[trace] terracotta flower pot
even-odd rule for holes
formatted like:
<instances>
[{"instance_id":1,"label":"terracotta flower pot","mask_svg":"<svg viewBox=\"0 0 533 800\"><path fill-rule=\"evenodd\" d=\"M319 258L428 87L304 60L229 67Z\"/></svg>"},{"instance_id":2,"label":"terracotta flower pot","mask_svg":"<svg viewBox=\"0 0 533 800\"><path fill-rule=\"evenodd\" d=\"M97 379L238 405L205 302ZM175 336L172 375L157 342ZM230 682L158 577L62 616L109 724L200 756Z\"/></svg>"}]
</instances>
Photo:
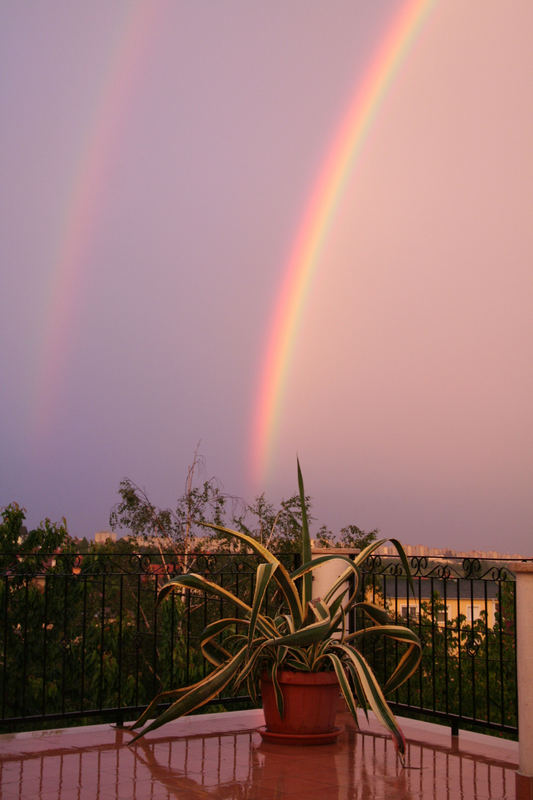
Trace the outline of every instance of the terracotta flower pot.
<instances>
[{"instance_id":1,"label":"terracotta flower pot","mask_svg":"<svg viewBox=\"0 0 533 800\"><path fill-rule=\"evenodd\" d=\"M273 683L266 673L261 677L261 687L266 727L259 732L266 741L280 741L284 743L305 744L323 744L335 741L340 732L340 728L335 727L335 719L339 689L337 678L334 672L305 673L286 670L280 670L278 676L284 699L284 714L281 718L277 708Z\"/></svg>"}]
</instances>

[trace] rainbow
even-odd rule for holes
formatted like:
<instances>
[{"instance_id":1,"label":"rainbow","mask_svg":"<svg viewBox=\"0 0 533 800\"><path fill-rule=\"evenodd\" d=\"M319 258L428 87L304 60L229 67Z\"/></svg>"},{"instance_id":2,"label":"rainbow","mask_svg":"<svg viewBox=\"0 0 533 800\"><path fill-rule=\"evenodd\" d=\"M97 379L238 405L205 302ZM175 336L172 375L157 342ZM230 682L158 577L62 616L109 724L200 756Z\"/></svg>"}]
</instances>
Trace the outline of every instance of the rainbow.
<instances>
[{"instance_id":1,"label":"rainbow","mask_svg":"<svg viewBox=\"0 0 533 800\"><path fill-rule=\"evenodd\" d=\"M86 261L95 227L104 202L107 177L128 109L131 104L140 67L153 40L153 32L163 5L137 0L129 4L124 14L117 19L117 28L107 67L90 117L91 123L82 139L79 158L75 168L63 211L57 250L53 259L47 295L43 302L44 316L42 327L43 332L36 376L35 393L37 400L34 423L36 439L43 436L52 418L61 378L72 349L71 341L75 335L79 298L83 295Z\"/></svg>"},{"instance_id":2,"label":"rainbow","mask_svg":"<svg viewBox=\"0 0 533 800\"><path fill-rule=\"evenodd\" d=\"M268 332L252 419L250 468L253 485L257 488L264 480L274 449L285 387L298 329L324 245L351 173L376 115L393 80L430 10L437 0L406 0L383 38L363 79L358 81L354 93L320 170L289 255Z\"/></svg>"}]
</instances>

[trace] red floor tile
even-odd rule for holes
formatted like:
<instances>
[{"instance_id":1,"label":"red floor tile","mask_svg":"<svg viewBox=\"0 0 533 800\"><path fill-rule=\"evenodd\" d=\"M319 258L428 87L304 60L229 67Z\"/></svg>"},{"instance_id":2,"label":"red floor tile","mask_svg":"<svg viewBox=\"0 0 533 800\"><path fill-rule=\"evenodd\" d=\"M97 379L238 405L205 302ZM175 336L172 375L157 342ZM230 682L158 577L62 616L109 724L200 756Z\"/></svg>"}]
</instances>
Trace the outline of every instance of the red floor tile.
<instances>
[{"instance_id":1,"label":"red floor tile","mask_svg":"<svg viewBox=\"0 0 533 800\"><path fill-rule=\"evenodd\" d=\"M345 728L337 744L306 748L264 743L255 729L264 722L259 711L196 716L181 720L156 731L129 748L132 733L107 726L0 737L0 799L5 800L190 800L287 800L302 798L326 800L515 800L517 744L486 736L463 734L453 740L448 729L429 724L405 721L403 725L408 742L406 768L401 768L390 738L372 721L357 732L347 714L338 716Z\"/></svg>"}]
</instances>

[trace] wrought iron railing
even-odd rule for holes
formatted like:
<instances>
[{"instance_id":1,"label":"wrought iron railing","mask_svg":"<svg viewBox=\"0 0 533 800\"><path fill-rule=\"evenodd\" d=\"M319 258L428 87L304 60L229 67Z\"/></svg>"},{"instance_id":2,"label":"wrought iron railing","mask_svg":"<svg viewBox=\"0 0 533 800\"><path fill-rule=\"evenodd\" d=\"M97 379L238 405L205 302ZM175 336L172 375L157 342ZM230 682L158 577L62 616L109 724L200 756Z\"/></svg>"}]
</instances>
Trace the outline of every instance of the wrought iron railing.
<instances>
[{"instance_id":1,"label":"wrought iron railing","mask_svg":"<svg viewBox=\"0 0 533 800\"><path fill-rule=\"evenodd\" d=\"M257 558L252 555L229 553L195 554L62 554L16 558L0 555L3 573L0 577L0 728L10 730L87 718L119 722L135 717L158 692L186 685L204 675L206 667L199 648L200 633L208 622L218 617L239 615L239 609L229 609L224 601L190 590L172 594L159 607L156 603L158 590L173 574L193 570L229 588L237 596L249 602L253 595ZM215 703L234 708L248 701L246 697L220 697ZM287 556L287 567L296 567L295 556Z\"/></svg>"},{"instance_id":2,"label":"wrought iron railing","mask_svg":"<svg viewBox=\"0 0 533 800\"><path fill-rule=\"evenodd\" d=\"M157 607L157 591L171 575L190 570L202 573L247 601L252 599L257 559L252 555L229 553L195 554L64 554L18 558L0 556L0 729L11 730L86 719L118 722L135 717L159 691L186 685L205 674L206 665L199 651L200 634L209 621L239 610L229 609L224 601L189 591L172 595ZM419 716L444 722L455 728L472 726L516 735L517 729L515 577L503 565L479 559L410 559L414 585L413 595L398 558L375 556L366 561L360 595L386 606L392 614L418 632L424 646L421 666L413 678L390 698L394 712L407 716ZM381 679L389 673L401 655L396 645L376 640L366 644L364 653ZM236 708L248 702L248 697L219 697L210 707ZM287 567L298 566L297 556L287 555ZM353 616L352 629L365 623Z\"/></svg>"},{"instance_id":3,"label":"wrought iron railing","mask_svg":"<svg viewBox=\"0 0 533 800\"><path fill-rule=\"evenodd\" d=\"M423 655L420 667L410 681L395 693L390 703L395 712L408 716L420 716L449 724L455 732L460 727L489 729L511 735L517 734L516 628L515 588L514 575L504 564L477 558L440 558L410 557L414 593L410 588L399 558L379 556L370 557L364 568L361 595L387 607L394 617L416 631L423 643ZM365 653L379 676L389 673L400 654L395 646L375 640L366 646ZM362 619L352 618L353 627L368 624Z\"/></svg>"}]
</instances>

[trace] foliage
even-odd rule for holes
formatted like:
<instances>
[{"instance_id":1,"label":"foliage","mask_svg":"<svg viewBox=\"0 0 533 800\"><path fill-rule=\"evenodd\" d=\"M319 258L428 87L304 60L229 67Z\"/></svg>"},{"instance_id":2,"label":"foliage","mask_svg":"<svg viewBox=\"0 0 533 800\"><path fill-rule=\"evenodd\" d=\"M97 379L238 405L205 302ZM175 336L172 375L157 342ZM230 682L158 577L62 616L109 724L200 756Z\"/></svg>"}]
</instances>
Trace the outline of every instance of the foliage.
<instances>
[{"instance_id":1,"label":"foliage","mask_svg":"<svg viewBox=\"0 0 533 800\"><path fill-rule=\"evenodd\" d=\"M445 601L436 591L430 600L421 603L419 611L405 622L420 638L423 653L419 669L408 682L397 691L392 699L394 703L408 706L411 714L416 708L440 715L450 723L455 719L461 721L461 727L488 723L496 728L517 727L516 645L514 635L514 581L503 580L498 583L498 608L493 625L489 626L487 612L482 610L478 619L467 618L464 614L447 617ZM365 647L365 655L380 677L394 661L396 656L394 648L383 646L368 637ZM390 600L385 603L390 613L395 614L394 601ZM375 593L376 600L380 594L379 586ZM364 625L364 620L358 619L358 625Z\"/></svg>"},{"instance_id":2,"label":"foliage","mask_svg":"<svg viewBox=\"0 0 533 800\"><path fill-rule=\"evenodd\" d=\"M165 553L164 559L149 538L143 547L124 538L113 544L70 540L65 525L44 521L33 531L25 531L25 511L13 503L1 511L0 534L0 618L3 626L0 653L0 699L4 730L10 726L7 720L20 718L17 728L32 726L21 718L36 715L42 728L45 716L75 715L84 709L93 714L98 709L110 709L104 719L131 718L159 691L201 680L207 674L200 647L204 627L234 613L230 597L210 599L206 593L184 587L160 605L156 604L157 591L171 571L192 570L236 593L249 607L253 606L258 556L218 552L214 555ZM423 645L423 656L416 674L388 697L394 709L408 715L434 711L444 721L458 720L462 728L474 719L479 727L485 720L496 726L516 727L516 647L514 635L514 580L489 580L493 590L496 583L498 610L492 628L483 614L478 620L444 613L444 599L435 592L405 624L417 634ZM385 685L398 660L397 642L366 634L359 647L380 682ZM361 564L363 578L374 581L372 603L386 607L393 618L399 610L394 591L394 577L382 578ZM260 612L274 620L280 591L265 593L269 607ZM263 545L268 542L273 511L264 500ZM357 631L371 619L358 607ZM297 565L286 553L281 560L290 573ZM289 509L300 515L294 528L300 534L302 523L300 511L292 501ZM255 536L260 529L250 516L244 524ZM453 578L448 583L448 600L457 593ZM241 622L235 629L241 636L248 623ZM306 496L307 517L311 506Z\"/></svg>"},{"instance_id":3,"label":"foliage","mask_svg":"<svg viewBox=\"0 0 533 800\"><path fill-rule=\"evenodd\" d=\"M70 552L57 555L55 567L49 561L42 570L25 565L26 558L33 562L33 554L18 562L18 573L5 573L0 581L0 618L3 626L0 653L0 712L3 730L45 727L47 716L62 715L60 724L80 724L80 711L91 712L90 721L132 719L157 692L200 680L206 673L200 646L204 626L232 613L232 605L185 588L182 594L175 593L159 607L155 604L157 590L165 580L162 559L153 548L144 548L150 555L133 552L133 544L122 538L114 546L76 543L76 552L85 551L81 560ZM517 728L514 580L488 581L498 603L497 618L472 620L459 615L443 616L443 599L435 592L406 623L423 641L423 657L418 670L407 683L387 698L395 712L467 727L476 719L475 729L484 729L487 720L496 732L501 725ZM257 556L219 553L207 557L190 554L185 561L211 580L221 583L252 605ZM373 642L370 633L360 648L381 683L386 681L398 658L395 642ZM382 578L365 570L364 578L377 583L372 603L387 602L390 616L401 610L394 594L395 577ZM455 580L450 579L447 593L448 601L457 594ZM168 559L167 567L176 569L183 557L176 555ZM268 616L275 616L276 598L270 592ZM282 558L290 572L295 567L294 559ZM218 702L226 704L230 691L229 685ZM108 709L104 716L94 716L98 708ZM26 718L36 714L35 723ZM362 613L356 628L363 624Z\"/></svg>"},{"instance_id":4,"label":"foliage","mask_svg":"<svg viewBox=\"0 0 533 800\"><path fill-rule=\"evenodd\" d=\"M356 722L356 703L365 709L369 706L392 734L401 757L406 747L403 736L382 692L394 691L413 675L420 660L420 643L416 634L406 627L395 624L384 610L370 603L356 600L361 566L382 541L374 541L352 560L342 555L324 555L312 561L308 521L308 501L298 463L299 518L302 565L291 575L272 551L246 533L205 522L208 527L244 543L263 560L257 568L253 600L248 604L225 588L196 573L188 573L172 579L159 591L159 603L178 589L186 588L194 592L206 592L233 605L232 615L210 622L204 630L201 645L202 654L214 668L206 677L192 685L159 694L132 727L137 728L145 724L159 703L172 700L171 705L134 737L133 741L171 720L197 709L215 697L231 683L235 689L245 683L252 698L257 698L260 676L267 670L273 682L279 714L283 716L283 694L277 677L280 668L310 672L334 669L346 702ZM404 645L406 649L382 688L361 651L361 645L369 634ZM321 600L311 600L312 571L333 558L345 561L344 571ZM371 629L346 633L345 616L358 607L372 622ZM277 611L272 616L265 610L265 599L275 586L282 600ZM402 546L395 540L390 540L395 544L407 575L409 568ZM355 586L348 597L344 586L350 579Z\"/></svg>"},{"instance_id":5,"label":"foliage","mask_svg":"<svg viewBox=\"0 0 533 800\"><path fill-rule=\"evenodd\" d=\"M270 550L279 553L300 551L302 544L302 517L301 504L299 495L293 495L286 500L282 500L279 509L266 500L264 493L257 497L252 504L246 505L242 513L234 516L233 524L238 532L243 533L250 538L255 539ZM310 503L310 498L306 496L305 501L306 511L309 517Z\"/></svg>"},{"instance_id":6,"label":"foliage","mask_svg":"<svg viewBox=\"0 0 533 800\"><path fill-rule=\"evenodd\" d=\"M38 527L29 531L23 525L26 515L26 510L14 502L1 509L0 538L0 572L20 572L22 568L21 557L25 557L24 564L24 569L40 569L49 556L66 547L70 541L65 518L59 523L53 523L47 518L40 522Z\"/></svg>"},{"instance_id":7,"label":"foliage","mask_svg":"<svg viewBox=\"0 0 533 800\"><path fill-rule=\"evenodd\" d=\"M317 534L317 545L322 548L337 547L350 548L354 550L362 550L377 539L379 533L378 528L368 532L364 531L354 524L349 525L341 528L339 535L335 536L325 525L321 526Z\"/></svg>"},{"instance_id":8,"label":"foliage","mask_svg":"<svg viewBox=\"0 0 533 800\"><path fill-rule=\"evenodd\" d=\"M191 675L202 675L203 665L194 648L188 648L188 638L201 629L203 615L194 622L194 611L177 596L160 610L156 608L159 572L139 572L139 556L128 553L124 546L122 553L109 553L101 546L80 557L68 554L58 555L56 563L35 572L23 558L20 575L6 574L0 584L0 612L3 623L3 646L0 655L0 695L3 699L2 716L7 719L75 713L85 710L132 708L134 714L163 686L188 680Z\"/></svg>"},{"instance_id":9,"label":"foliage","mask_svg":"<svg viewBox=\"0 0 533 800\"><path fill-rule=\"evenodd\" d=\"M341 529L340 534L340 544L344 547L352 547L355 549L363 549L376 540L379 533L378 528L368 532L364 531L355 525L351 524Z\"/></svg>"},{"instance_id":10,"label":"foliage","mask_svg":"<svg viewBox=\"0 0 533 800\"><path fill-rule=\"evenodd\" d=\"M212 544L216 550L247 549L242 541L234 540L229 546L227 538L220 535L220 528L230 525L237 531L245 534L278 553L298 552L301 548L302 510L299 493L294 494L287 499L282 499L278 508L268 500L263 492L251 504L244 504L223 493L217 481L212 477L198 485L194 483L196 474L204 460L196 453L188 470L184 492L176 501L174 508L159 508L149 499L147 492L128 478L124 478L119 485L120 500L110 512L111 529L128 529L138 542L155 543L161 548L178 548L197 552ZM337 536L324 525L317 532L318 547L349 547L361 550L377 538L378 529L366 533L353 523L342 528ZM305 496L305 512L311 521L311 498ZM205 522L213 523L210 534L206 534Z\"/></svg>"},{"instance_id":11,"label":"foliage","mask_svg":"<svg viewBox=\"0 0 533 800\"><path fill-rule=\"evenodd\" d=\"M160 538L167 546L191 548L199 546L198 539L202 532L197 523L198 519L205 518L217 525L223 522L226 499L213 479L207 480L199 487L192 487L179 498L174 509L159 509L151 503L144 490L126 477L120 483L119 492L121 499L112 510L110 517L111 529L122 528L129 529L135 537L139 537L147 541L152 537Z\"/></svg>"}]
</instances>

